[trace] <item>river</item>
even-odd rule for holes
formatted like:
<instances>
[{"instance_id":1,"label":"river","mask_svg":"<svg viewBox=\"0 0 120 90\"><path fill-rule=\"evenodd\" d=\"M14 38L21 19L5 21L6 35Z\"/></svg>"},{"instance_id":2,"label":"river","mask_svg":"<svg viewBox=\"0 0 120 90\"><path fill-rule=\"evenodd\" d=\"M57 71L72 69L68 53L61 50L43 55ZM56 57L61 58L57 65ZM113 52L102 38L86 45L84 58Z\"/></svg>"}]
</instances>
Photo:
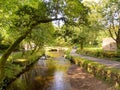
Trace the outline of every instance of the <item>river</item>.
<instances>
[{"instance_id":1,"label":"river","mask_svg":"<svg viewBox=\"0 0 120 90\"><path fill-rule=\"evenodd\" d=\"M48 53L51 57L53 57L47 60L39 59L39 61L28 71L23 74L6 89L9 90L70 90L70 85L69 80L66 75L67 73L66 74L68 67L69 69L70 64L68 60L67 60L63 57L63 53L61 52L50 52Z\"/></svg>"}]
</instances>

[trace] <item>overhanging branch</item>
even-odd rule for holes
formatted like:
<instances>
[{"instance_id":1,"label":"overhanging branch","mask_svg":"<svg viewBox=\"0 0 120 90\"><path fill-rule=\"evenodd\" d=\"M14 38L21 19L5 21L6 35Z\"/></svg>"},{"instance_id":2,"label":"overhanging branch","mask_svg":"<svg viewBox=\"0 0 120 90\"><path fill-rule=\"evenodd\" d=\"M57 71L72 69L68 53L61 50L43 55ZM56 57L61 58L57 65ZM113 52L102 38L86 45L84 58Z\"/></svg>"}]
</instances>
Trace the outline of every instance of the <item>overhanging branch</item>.
<instances>
[{"instance_id":1,"label":"overhanging branch","mask_svg":"<svg viewBox=\"0 0 120 90\"><path fill-rule=\"evenodd\" d=\"M37 25L41 23L46 23L51 22L57 20L64 20L64 17L60 17L62 18L57 18L49 19L39 20L34 23L32 23L29 29L22 35L17 39L16 40L7 50L2 56L0 60L0 64L2 68L6 63L7 60L9 56L14 50L17 46L18 45L19 45L22 40L26 38L29 33L31 33L33 28ZM29 24L30 24L30 23L29 22ZM28 26L29 26L29 25L28 24Z\"/></svg>"},{"instance_id":2,"label":"overhanging branch","mask_svg":"<svg viewBox=\"0 0 120 90\"><path fill-rule=\"evenodd\" d=\"M66 18L62 17L60 18L52 18L54 19L50 18L42 20L38 20L37 23L46 23L58 20L64 20Z\"/></svg>"}]
</instances>

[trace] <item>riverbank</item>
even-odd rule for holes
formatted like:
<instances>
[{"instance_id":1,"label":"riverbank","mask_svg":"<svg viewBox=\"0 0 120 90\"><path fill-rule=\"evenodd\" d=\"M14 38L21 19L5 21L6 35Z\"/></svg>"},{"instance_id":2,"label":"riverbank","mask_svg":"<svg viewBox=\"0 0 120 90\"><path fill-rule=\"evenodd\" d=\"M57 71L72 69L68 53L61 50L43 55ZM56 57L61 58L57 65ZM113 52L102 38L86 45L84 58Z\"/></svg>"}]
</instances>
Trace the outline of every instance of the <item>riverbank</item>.
<instances>
[{"instance_id":1,"label":"riverbank","mask_svg":"<svg viewBox=\"0 0 120 90\"><path fill-rule=\"evenodd\" d=\"M98 79L97 79L84 70L78 66L76 65L71 65L69 61L62 56L64 55L58 52L51 52L50 56L55 56L51 59L45 60L41 59L27 72L26 72L19 77L21 78L19 78L8 87L7 90L114 90L113 88L108 85ZM101 89L98 89L99 88Z\"/></svg>"},{"instance_id":2,"label":"riverbank","mask_svg":"<svg viewBox=\"0 0 120 90\"><path fill-rule=\"evenodd\" d=\"M5 66L8 66L6 67L5 68L5 76L3 81L1 81L0 86L0 90L6 90L7 87L21 75L25 72L27 71L38 61L42 54L42 52L37 52L32 55L28 54L23 57L22 56L19 60L18 58L16 59L14 61L16 60L17 62L18 63L14 62L10 62L9 60L7 64L10 64ZM26 61L21 61L24 60ZM17 61L18 60L20 61Z\"/></svg>"},{"instance_id":3,"label":"riverbank","mask_svg":"<svg viewBox=\"0 0 120 90\"><path fill-rule=\"evenodd\" d=\"M107 84L97 79L92 75L87 73L85 70L80 67L76 65L71 65L71 66L68 70L67 75L70 80L71 88L71 90L116 90L114 88Z\"/></svg>"}]
</instances>

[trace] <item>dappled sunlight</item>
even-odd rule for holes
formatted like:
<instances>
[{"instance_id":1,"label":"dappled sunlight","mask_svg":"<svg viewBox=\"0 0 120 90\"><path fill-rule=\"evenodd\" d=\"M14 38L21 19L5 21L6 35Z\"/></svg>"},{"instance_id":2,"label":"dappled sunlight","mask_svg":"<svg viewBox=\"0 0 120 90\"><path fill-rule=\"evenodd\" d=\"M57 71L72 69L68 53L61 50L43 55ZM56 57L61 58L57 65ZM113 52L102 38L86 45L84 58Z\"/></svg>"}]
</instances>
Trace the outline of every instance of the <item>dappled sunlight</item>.
<instances>
[{"instance_id":1,"label":"dappled sunlight","mask_svg":"<svg viewBox=\"0 0 120 90\"><path fill-rule=\"evenodd\" d=\"M72 65L68 71L68 77L70 78L70 82L72 86L71 90L115 90L113 89L110 87L110 88L101 81L100 81L95 78L94 77L93 75L86 73L86 71L76 65Z\"/></svg>"},{"instance_id":2,"label":"dappled sunlight","mask_svg":"<svg viewBox=\"0 0 120 90\"><path fill-rule=\"evenodd\" d=\"M20 62L18 61L22 62L29 61L26 59L17 59L14 61L17 61Z\"/></svg>"},{"instance_id":3,"label":"dappled sunlight","mask_svg":"<svg viewBox=\"0 0 120 90\"><path fill-rule=\"evenodd\" d=\"M70 75L71 78L76 79L74 78L80 79L84 79L89 76L85 76L88 74L84 73L83 72L81 68L77 68L73 67L72 71L71 69L69 70L68 71L68 77ZM89 77L91 77L90 75Z\"/></svg>"},{"instance_id":4,"label":"dappled sunlight","mask_svg":"<svg viewBox=\"0 0 120 90\"><path fill-rule=\"evenodd\" d=\"M78 74L74 74L71 78L75 79L77 76L78 78L77 79L85 79L85 76L82 76L85 74L79 73ZM70 75L71 75L71 74L70 73Z\"/></svg>"}]
</instances>

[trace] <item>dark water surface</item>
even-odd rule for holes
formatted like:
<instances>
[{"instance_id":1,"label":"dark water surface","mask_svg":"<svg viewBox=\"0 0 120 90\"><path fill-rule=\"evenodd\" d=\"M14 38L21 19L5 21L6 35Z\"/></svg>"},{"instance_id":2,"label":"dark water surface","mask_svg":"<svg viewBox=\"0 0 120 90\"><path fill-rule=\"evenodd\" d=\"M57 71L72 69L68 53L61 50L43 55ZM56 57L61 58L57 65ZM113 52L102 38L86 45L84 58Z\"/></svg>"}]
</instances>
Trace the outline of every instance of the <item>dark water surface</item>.
<instances>
[{"instance_id":1,"label":"dark water surface","mask_svg":"<svg viewBox=\"0 0 120 90\"><path fill-rule=\"evenodd\" d=\"M32 69L25 73L19 78L10 85L7 89L8 90L70 90L70 85L69 80L66 76L66 73L68 68L70 64L69 65L69 61L65 60L63 56L63 53L57 52L52 52L48 54L52 57L53 57L53 58L46 60L41 60L41 59L36 63Z\"/></svg>"}]
</instances>

